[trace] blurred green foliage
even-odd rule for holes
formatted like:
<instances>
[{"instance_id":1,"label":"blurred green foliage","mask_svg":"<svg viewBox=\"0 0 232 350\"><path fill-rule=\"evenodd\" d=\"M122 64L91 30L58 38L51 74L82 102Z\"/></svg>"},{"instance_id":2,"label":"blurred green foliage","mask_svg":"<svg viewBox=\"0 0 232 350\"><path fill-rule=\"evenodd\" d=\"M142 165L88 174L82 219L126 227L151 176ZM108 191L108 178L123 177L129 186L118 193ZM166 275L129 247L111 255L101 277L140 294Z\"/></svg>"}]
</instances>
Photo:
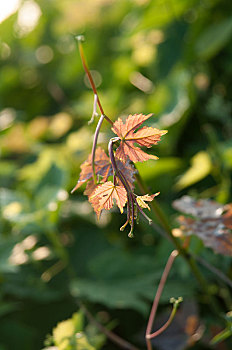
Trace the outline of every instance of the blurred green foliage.
<instances>
[{"instance_id":1,"label":"blurred green foliage","mask_svg":"<svg viewBox=\"0 0 232 350\"><path fill-rule=\"evenodd\" d=\"M35 350L43 348L46 335L51 333L58 322L70 318L59 324L50 340L57 349L115 349L109 342L103 347L104 337L93 340L95 334L86 320L77 326L78 311L77 300L83 300L100 321L107 325L112 318L117 322L116 332L145 348L144 331L150 307L166 261L173 246L145 223L137 226L134 241L118 230L125 217L116 212L104 214L98 223L91 207L82 193L82 189L73 195L69 195L77 180L81 164L90 152L95 124L87 125L92 113L93 95L84 73L74 37L78 33L86 36L85 51L105 112L112 120L133 113L155 113L149 124L169 131L155 151L161 160L139 164L138 169L150 188L150 193L161 192L158 200L170 220L170 225L175 226L175 214L171 206L172 200L186 193L203 198L213 198L222 203L231 202L232 136L232 95L230 87L232 72L232 3L225 0L86 0L70 1L22 0L18 11L0 23L0 156L0 350ZM198 303L202 322L209 326L207 337L213 336L215 322L187 266L178 257L161 298L161 309L166 310L170 297L182 296ZM191 250L200 255L231 277L232 272L230 260L204 248L199 240L193 239ZM229 289L207 270L203 270L210 287L220 300L221 312L227 312L232 304ZM104 148L112 132L106 122L102 127L99 143ZM66 336L70 339L66 345L57 333L59 328L64 334L65 322L70 322ZM71 342L74 332L82 332L79 344ZM209 349L200 342L193 349ZM230 349L229 344L225 342L225 349ZM175 348L183 349L179 343Z\"/></svg>"}]
</instances>

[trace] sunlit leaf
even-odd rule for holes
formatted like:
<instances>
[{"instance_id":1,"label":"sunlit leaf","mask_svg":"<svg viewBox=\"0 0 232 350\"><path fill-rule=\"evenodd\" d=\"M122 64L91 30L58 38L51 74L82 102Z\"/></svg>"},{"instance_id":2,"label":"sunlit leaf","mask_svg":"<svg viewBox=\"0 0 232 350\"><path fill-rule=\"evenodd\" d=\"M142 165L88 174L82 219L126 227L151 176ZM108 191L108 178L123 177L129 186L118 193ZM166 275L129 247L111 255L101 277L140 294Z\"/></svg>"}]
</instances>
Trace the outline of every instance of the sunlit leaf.
<instances>
[{"instance_id":1,"label":"sunlit leaf","mask_svg":"<svg viewBox=\"0 0 232 350\"><path fill-rule=\"evenodd\" d=\"M145 115L139 114L135 114L133 115L129 115L125 123L125 125L120 118L115 122L112 129L114 133L118 135L121 141L119 146L116 151L116 156L120 159L125 162L128 158L134 162L140 162L145 161L149 159L157 159L157 157L146 153L139 148L133 144L136 143L142 146L149 148L160 141L162 135L166 134L168 132L165 130L160 130L155 128L149 127L144 127L136 132L134 131L138 128L143 124L143 122L152 116L152 114Z\"/></svg>"},{"instance_id":2,"label":"sunlit leaf","mask_svg":"<svg viewBox=\"0 0 232 350\"><path fill-rule=\"evenodd\" d=\"M53 116L52 120L49 126L49 130L54 138L57 138L62 136L71 128L72 124L72 119L70 115L66 113L62 112Z\"/></svg>"},{"instance_id":3,"label":"sunlit leaf","mask_svg":"<svg viewBox=\"0 0 232 350\"><path fill-rule=\"evenodd\" d=\"M210 174L212 166L210 157L209 156L207 152L202 151L198 153L191 159L191 167L183 174L175 185L176 189L180 190L194 184L195 183L201 180Z\"/></svg>"},{"instance_id":4,"label":"sunlit leaf","mask_svg":"<svg viewBox=\"0 0 232 350\"><path fill-rule=\"evenodd\" d=\"M136 199L136 200L140 207L144 208L148 208L146 209L150 210L150 208L148 204L146 202L148 201L149 202L153 200L154 198L155 197L159 195L159 191L158 193L151 195L146 194L146 195L141 196L137 196Z\"/></svg>"},{"instance_id":5,"label":"sunlit leaf","mask_svg":"<svg viewBox=\"0 0 232 350\"><path fill-rule=\"evenodd\" d=\"M90 201L94 209L97 214L103 209L110 210L113 206L113 200L115 199L117 205L122 213L127 200L127 193L124 187L115 185L110 181L107 182L97 187L93 194L90 197Z\"/></svg>"},{"instance_id":6,"label":"sunlit leaf","mask_svg":"<svg viewBox=\"0 0 232 350\"><path fill-rule=\"evenodd\" d=\"M105 336L103 335L97 334L95 327L90 331L85 325L83 314L80 312L73 314L72 318L68 319L57 324L57 325L53 330L53 339L56 346L58 350L78 349L79 350L94 350L99 349L99 346L102 346L105 340Z\"/></svg>"}]
</instances>

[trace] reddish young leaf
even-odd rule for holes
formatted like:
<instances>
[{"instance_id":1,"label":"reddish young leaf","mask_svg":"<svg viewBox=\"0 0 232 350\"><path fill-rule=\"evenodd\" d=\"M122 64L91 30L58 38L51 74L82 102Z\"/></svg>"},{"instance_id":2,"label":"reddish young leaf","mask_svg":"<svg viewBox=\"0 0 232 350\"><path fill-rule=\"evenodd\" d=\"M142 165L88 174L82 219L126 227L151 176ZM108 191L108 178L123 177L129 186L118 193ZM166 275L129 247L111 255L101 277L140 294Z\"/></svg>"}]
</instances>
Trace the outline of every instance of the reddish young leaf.
<instances>
[{"instance_id":1,"label":"reddish young leaf","mask_svg":"<svg viewBox=\"0 0 232 350\"><path fill-rule=\"evenodd\" d=\"M193 234L197 236L203 241L204 245L213 249L217 253L229 256L232 256L232 235L231 231L232 225L232 216L231 205L224 206L216 202L208 200L199 200L197 201L188 196L183 196L183 197L173 202L174 208L185 213L193 216L195 218L180 216L178 218L182 232L188 235L192 235ZM222 213L226 211L225 215Z\"/></svg>"},{"instance_id":2,"label":"reddish young leaf","mask_svg":"<svg viewBox=\"0 0 232 350\"><path fill-rule=\"evenodd\" d=\"M141 126L144 121L151 117L152 114L147 115L139 114L129 115L125 123L125 125L120 118L114 123L112 130L115 134L117 134L121 141L119 146L116 151L116 157L120 159L125 162L127 160L127 156L133 162L145 161L149 159L157 159L157 157L146 153L139 148L133 144L136 143L142 146L149 148L160 141L162 135L166 134L168 132L165 130L160 130L155 128L149 127L144 127L136 132L134 130Z\"/></svg>"},{"instance_id":3,"label":"reddish young leaf","mask_svg":"<svg viewBox=\"0 0 232 350\"><path fill-rule=\"evenodd\" d=\"M91 179L92 180L88 181L84 192L84 195L88 196L88 199L91 204L96 208L95 212L99 221L100 215L102 210L99 209L99 211L97 208L99 207L100 208L98 205L98 200L96 199L94 203L94 205L91 201L90 198L91 196L94 192L99 185L100 187L100 184L95 184L93 180Z\"/></svg>"},{"instance_id":4,"label":"reddish young leaf","mask_svg":"<svg viewBox=\"0 0 232 350\"><path fill-rule=\"evenodd\" d=\"M107 181L108 177L113 175L113 169L109 158L106 154L104 150L103 151L100 147L96 149L95 160L95 171L96 175L99 175L103 177L102 181L104 182ZM76 185L72 191L72 193L88 180L92 179L93 173L92 174L91 153L85 162L81 166L81 171L79 179ZM120 160L116 158L116 163L118 168L123 174L126 178L128 183L133 190L134 186L133 183L134 181L135 168L128 162L124 163Z\"/></svg>"},{"instance_id":5,"label":"reddish young leaf","mask_svg":"<svg viewBox=\"0 0 232 350\"><path fill-rule=\"evenodd\" d=\"M96 196L92 198L90 195L89 197L89 201L91 204L97 216L98 221L99 220L103 207L102 209L99 203L99 198L100 197Z\"/></svg>"},{"instance_id":6,"label":"reddish young leaf","mask_svg":"<svg viewBox=\"0 0 232 350\"><path fill-rule=\"evenodd\" d=\"M87 183L84 193L84 195L88 196L88 198L91 197L91 196L96 189L99 185L100 184L95 184L93 180L91 180Z\"/></svg>"},{"instance_id":7,"label":"reddish young leaf","mask_svg":"<svg viewBox=\"0 0 232 350\"><path fill-rule=\"evenodd\" d=\"M112 172L112 167L109 158L104 151L104 150L99 147L99 148L96 149L95 158L95 171L96 175L101 175L102 177L105 182L110 175L109 173ZM81 166L81 171L80 176L76 185L72 191L72 193L77 189L84 183L93 177L91 159L92 159L92 155L90 154L87 159Z\"/></svg>"},{"instance_id":8,"label":"reddish young leaf","mask_svg":"<svg viewBox=\"0 0 232 350\"><path fill-rule=\"evenodd\" d=\"M102 208L108 210L112 208L113 204L113 200L115 199L118 206L122 214L123 208L125 205L127 201L127 193L124 187L115 185L110 181L98 186L94 192L90 197L89 199L94 209L97 214L101 212Z\"/></svg>"}]
</instances>

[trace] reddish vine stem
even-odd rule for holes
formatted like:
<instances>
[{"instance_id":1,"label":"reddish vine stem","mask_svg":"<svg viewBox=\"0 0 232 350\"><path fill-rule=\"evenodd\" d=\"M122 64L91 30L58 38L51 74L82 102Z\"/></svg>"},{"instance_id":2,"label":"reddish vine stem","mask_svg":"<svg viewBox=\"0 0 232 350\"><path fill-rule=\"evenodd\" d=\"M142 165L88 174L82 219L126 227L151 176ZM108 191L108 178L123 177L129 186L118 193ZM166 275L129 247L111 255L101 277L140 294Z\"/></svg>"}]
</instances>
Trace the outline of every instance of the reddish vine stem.
<instances>
[{"instance_id":1,"label":"reddish vine stem","mask_svg":"<svg viewBox=\"0 0 232 350\"><path fill-rule=\"evenodd\" d=\"M173 320L175 316L177 308L174 307L172 310L172 311L167 321L166 322L163 326L153 333L147 336L148 341L149 340L154 338L163 333L169 326Z\"/></svg>"},{"instance_id":2,"label":"reddish vine stem","mask_svg":"<svg viewBox=\"0 0 232 350\"><path fill-rule=\"evenodd\" d=\"M178 255L179 254L177 250L174 250L170 255L162 275L156 294L152 307L149 318L147 326L146 333L147 350L152 350L152 346L150 341L151 337L151 333L153 324L158 306L160 298L162 294L168 275L175 259ZM170 323L169 321L169 324L167 324L165 328L161 327L163 328L163 332L167 327Z\"/></svg>"},{"instance_id":3,"label":"reddish vine stem","mask_svg":"<svg viewBox=\"0 0 232 350\"><path fill-rule=\"evenodd\" d=\"M80 51L80 56L82 61L83 67L87 75L92 89L94 93L97 97L97 103L101 113L101 115L104 115L104 117L112 126L113 124L113 123L110 118L107 117L104 112L102 105L100 101L96 87L93 79L88 67L87 62L85 58L84 51L82 46L82 42L84 39L84 37L80 35L75 37L78 43L79 53Z\"/></svg>"},{"instance_id":4,"label":"reddish vine stem","mask_svg":"<svg viewBox=\"0 0 232 350\"><path fill-rule=\"evenodd\" d=\"M82 45L82 41L84 40L83 36L77 36L76 39L77 39L79 51L83 67L87 75L93 91L94 92L94 96L96 96L98 106L100 110L101 114L101 116L98 123L95 131L93 144L92 149L92 158L91 160L92 168L94 183L96 184L97 181L95 171L95 155L98 137L99 135L100 129L104 119L105 119L112 125L114 124L113 123L110 118L108 118L105 114L101 103L98 94L95 84L87 64L87 62L85 58L84 51Z\"/></svg>"}]
</instances>

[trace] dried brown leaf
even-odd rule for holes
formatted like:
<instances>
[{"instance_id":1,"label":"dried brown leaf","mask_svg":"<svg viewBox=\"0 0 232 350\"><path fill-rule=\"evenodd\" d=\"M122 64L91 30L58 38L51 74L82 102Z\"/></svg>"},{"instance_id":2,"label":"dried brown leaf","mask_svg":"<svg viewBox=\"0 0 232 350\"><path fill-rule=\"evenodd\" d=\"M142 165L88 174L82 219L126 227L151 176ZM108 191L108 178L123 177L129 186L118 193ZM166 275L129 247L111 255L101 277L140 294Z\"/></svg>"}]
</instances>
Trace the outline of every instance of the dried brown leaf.
<instances>
[{"instance_id":1,"label":"dried brown leaf","mask_svg":"<svg viewBox=\"0 0 232 350\"><path fill-rule=\"evenodd\" d=\"M232 235L231 231L232 225L232 212L231 205L224 206L216 202L209 200L196 200L188 196L183 196L183 197L173 202L174 208L185 213L194 216L192 217L179 216L178 219L182 232L188 235L192 235L193 234L197 236L203 241L204 245L213 249L217 253L228 256L232 256ZM227 213L223 214L224 210Z\"/></svg>"}]
</instances>

